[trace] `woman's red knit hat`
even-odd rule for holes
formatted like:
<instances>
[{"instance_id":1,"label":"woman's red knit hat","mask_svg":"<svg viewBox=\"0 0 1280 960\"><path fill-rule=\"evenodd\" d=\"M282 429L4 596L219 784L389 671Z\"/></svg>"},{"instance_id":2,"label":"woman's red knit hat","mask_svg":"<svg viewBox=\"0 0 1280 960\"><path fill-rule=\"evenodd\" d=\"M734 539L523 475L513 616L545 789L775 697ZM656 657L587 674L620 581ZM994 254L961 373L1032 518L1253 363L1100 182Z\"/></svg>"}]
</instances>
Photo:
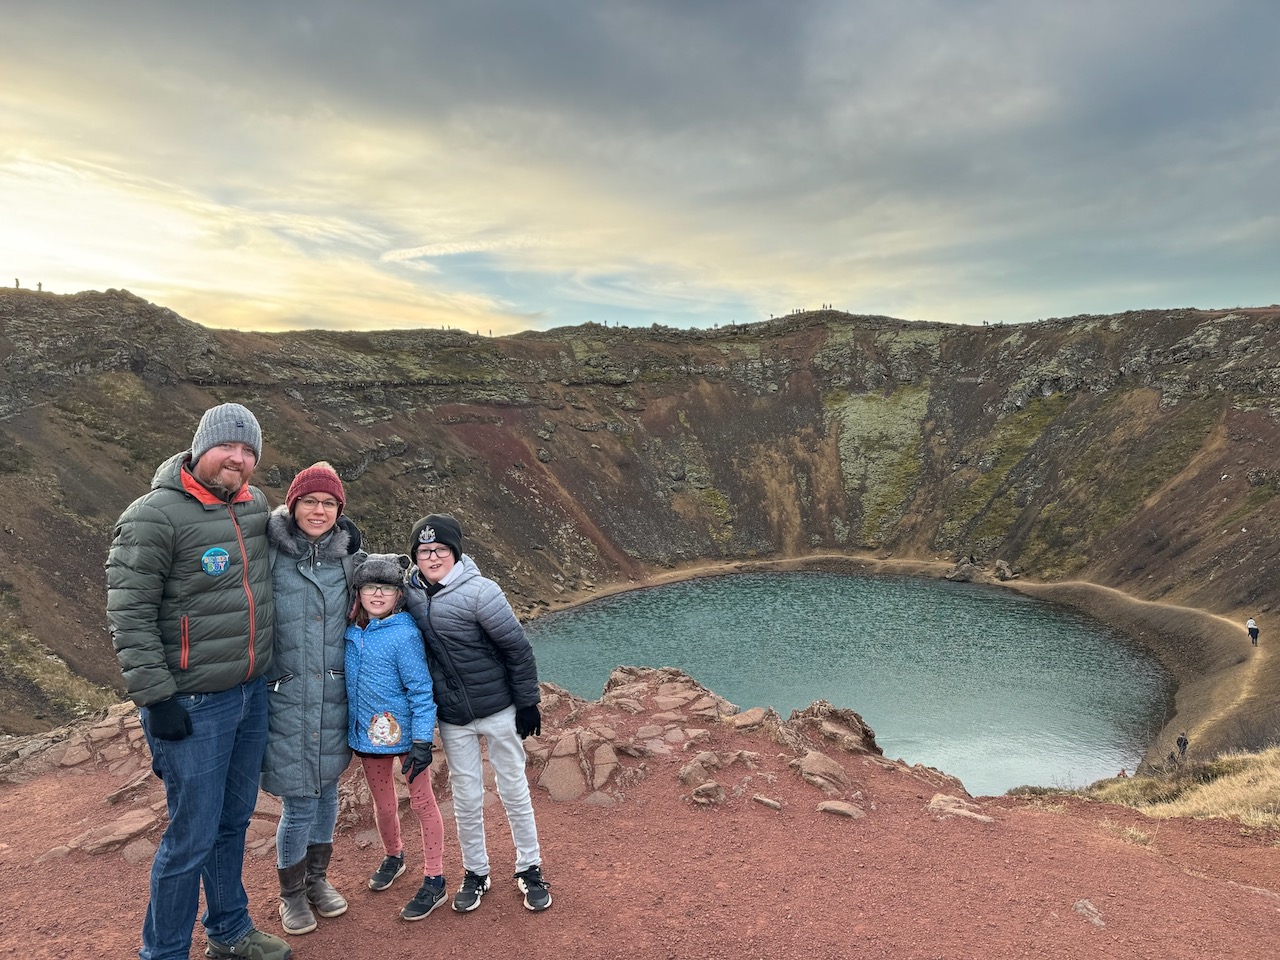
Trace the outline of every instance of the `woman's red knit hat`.
<instances>
[{"instance_id":1,"label":"woman's red knit hat","mask_svg":"<svg viewBox=\"0 0 1280 960\"><path fill-rule=\"evenodd\" d=\"M326 493L335 498L339 503L338 515L341 515L345 506L345 493L341 480L332 466L327 462L321 461L300 471L295 477L289 487L286 496L286 505L290 513L294 512L297 501L308 494Z\"/></svg>"}]
</instances>

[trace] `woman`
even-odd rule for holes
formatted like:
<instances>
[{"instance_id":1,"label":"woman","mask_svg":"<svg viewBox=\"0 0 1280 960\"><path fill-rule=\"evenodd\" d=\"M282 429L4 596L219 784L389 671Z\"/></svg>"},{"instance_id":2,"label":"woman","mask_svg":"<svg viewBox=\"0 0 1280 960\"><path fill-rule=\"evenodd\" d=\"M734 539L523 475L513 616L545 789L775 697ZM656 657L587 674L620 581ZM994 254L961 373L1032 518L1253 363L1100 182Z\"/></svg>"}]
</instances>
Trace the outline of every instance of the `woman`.
<instances>
[{"instance_id":1,"label":"woman","mask_svg":"<svg viewBox=\"0 0 1280 960\"><path fill-rule=\"evenodd\" d=\"M347 704L344 671L344 634L352 605L355 555L361 544L360 530L343 515L346 492L332 465L321 461L299 472L288 489L285 505L271 514L267 532L273 549L273 589L275 601L275 663L268 676L270 731L261 781L263 789L282 798L282 813L276 837L282 926L287 934L300 935L316 929L315 913L327 918L344 914L349 904L326 879L338 809L338 780L352 758L347 743Z\"/></svg>"}]
</instances>

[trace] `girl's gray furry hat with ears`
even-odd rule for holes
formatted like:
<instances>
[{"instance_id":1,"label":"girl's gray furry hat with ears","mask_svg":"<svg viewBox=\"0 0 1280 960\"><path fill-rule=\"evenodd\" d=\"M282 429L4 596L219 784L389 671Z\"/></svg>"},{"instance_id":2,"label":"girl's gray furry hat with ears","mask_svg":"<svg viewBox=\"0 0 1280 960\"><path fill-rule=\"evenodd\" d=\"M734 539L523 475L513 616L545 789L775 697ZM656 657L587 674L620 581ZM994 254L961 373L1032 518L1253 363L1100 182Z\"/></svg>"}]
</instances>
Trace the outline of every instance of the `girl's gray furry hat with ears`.
<instances>
[{"instance_id":1,"label":"girl's gray furry hat with ears","mask_svg":"<svg viewBox=\"0 0 1280 960\"><path fill-rule=\"evenodd\" d=\"M406 571L412 566L412 562L408 556L393 554L370 554L362 551L356 555L356 564L353 580L355 590L368 583L398 585L403 583Z\"/></svg>"}]
</instances>

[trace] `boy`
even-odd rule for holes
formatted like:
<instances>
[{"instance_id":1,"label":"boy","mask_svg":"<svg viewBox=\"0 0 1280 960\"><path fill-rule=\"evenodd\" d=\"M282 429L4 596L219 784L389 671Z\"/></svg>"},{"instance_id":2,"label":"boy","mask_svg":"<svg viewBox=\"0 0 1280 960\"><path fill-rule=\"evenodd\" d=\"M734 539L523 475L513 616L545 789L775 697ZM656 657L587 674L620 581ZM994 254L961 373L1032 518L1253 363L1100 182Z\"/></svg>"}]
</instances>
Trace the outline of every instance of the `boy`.
<instances>
[{"instance_id":1,"label":"boy","mask_svg":"<svg viewBox=\"0 0 1280 960\"><path fill-rule=\"evenodd\" d=\"M463 858L464 879L451 904L458 913L475 910L490 885L490 866L485 842L481 740L485 741L516 852L515 879L527 909L538 913L552 905L548 882L542 877L540 848L525 767L524 737L541 734L538 684L534 652L499 585L481 575L473 560L461 552L462 530L457 520L449 514L433 514L419 521L412 530L408 553L415 562L405 589L405 604L423 633L435 693L441 743L448 763L458 836Z\"/></svg>"}]
</instances>

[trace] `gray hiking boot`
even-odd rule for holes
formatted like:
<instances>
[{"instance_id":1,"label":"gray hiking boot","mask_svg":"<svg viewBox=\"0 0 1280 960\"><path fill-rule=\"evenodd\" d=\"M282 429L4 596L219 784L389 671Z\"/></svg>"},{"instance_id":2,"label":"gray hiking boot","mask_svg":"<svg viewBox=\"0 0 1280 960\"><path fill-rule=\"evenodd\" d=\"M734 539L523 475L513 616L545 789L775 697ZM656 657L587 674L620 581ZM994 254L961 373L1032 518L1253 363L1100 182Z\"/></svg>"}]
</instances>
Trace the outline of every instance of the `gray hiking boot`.
<instances>
[{"instance_id":1,"label":"gray hiking boot","mask_svg":"<svg viewBox=\"0 0 1280 960\"><path fill-rule=\"evenodd\" d=\"M206 943L205 956L211 960L234 960L239 957L243 960L289 960L293 954L291 947L282 939L258 930L254 930L233 944L223 944L211 939Z\"/></svg>"}]
</instances>

